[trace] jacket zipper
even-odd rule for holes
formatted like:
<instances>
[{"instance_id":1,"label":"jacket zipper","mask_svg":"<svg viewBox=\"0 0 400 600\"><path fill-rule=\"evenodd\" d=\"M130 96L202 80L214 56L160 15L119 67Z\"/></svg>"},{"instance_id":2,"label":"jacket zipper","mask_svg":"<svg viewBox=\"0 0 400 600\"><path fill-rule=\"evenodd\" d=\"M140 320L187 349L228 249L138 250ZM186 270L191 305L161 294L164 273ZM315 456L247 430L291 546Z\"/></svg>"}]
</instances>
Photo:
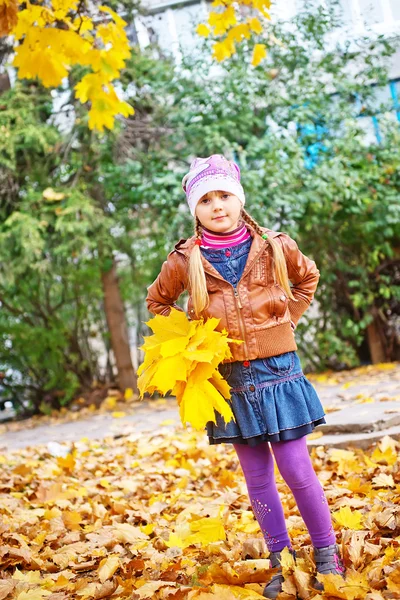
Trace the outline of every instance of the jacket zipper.
<instances>
[{"instance_id":1,"label":"jacket zipper","mask_svg":"<svg viewBox=\"0 0 400 600\"><path fill-rule=\"evenodd\" d=\"M242 319L241 310L243 308L238 291L237 290L237 289L232 286L234 291L234 294L238 309L237 312L239 327L241 336L243 339L243 345L245 353L245 359L247 359L248 352L247 351L247 347L245 331L243 327L243 323Z\"/></svg>"},{"instance_id":2,"label":"jacket zipper","mask_svg":"<svg viewBox=\"0 0 400 600\"><path fill-rule=\"evenodd\" d=\"M243 308L238 291L232 284L230 284L233 289L236 303L238 308L237 313L239 325L240 333L243 339L243 345L245 352L245 356L247 360L247 346L245 332L243 326L242 316L240 312ZM249 271L252 267L261 252L265 248L262 248L256 255L250 265L248 265L247 271ZM218 276L212 273L208 273L211 275L228 283L218 272ZM186 255L183 252L179 250L176 251L180 253L184 256ZM240 283L243 277L244 273L243 273L237 285Z\"/></svg>"},{"instance_id":3,"label":"jacket zipper","mask_svg":"<svg viewBox=\"0 0 400 600\"><path fill-rule=\"evenodd\" d=\"M244 342L245 358L246 360L248 356L247 342L246 341L245 330L243 327L243 323L241 314L240 309L243 308L237 288L234 288L232 285L236 302L239 309L238 312L237 310L240 332ZM251 264L248 265L247 272L249 272L258 257L261 252L261 249L254 258ZM243 277L244 273L243 273L237 285L239 285Z\"/></svg>"}]
</instances>

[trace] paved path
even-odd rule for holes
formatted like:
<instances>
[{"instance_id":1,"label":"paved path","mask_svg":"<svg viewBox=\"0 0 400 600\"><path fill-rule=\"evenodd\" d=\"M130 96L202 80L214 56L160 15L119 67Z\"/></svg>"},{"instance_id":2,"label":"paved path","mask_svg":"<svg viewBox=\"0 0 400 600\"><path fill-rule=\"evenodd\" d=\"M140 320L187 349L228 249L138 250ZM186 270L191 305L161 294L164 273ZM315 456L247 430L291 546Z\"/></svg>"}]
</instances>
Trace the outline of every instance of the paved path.
<instances>
[{"instance_id":1,"label":"paved path","mask_svg":"<svg viewBox=\"0 0 400 600\"><path fill-rule=\"evenodd\" d=\"M338 383L321 383L311 380L315 387L327 412L327 424L318 428L324 435L318 438L308 440L310 445L324 445L344 447L350 444L364 447L388 434L400 439L400 362L395 369L352 377L349 373L337 374ZM180 423L176 400L171 398L148 402L136 403L123 409L128 412L123 418L113 418L110 413L96 413L86 418L81 418L79 414L74 414L74 420L66 422L54 420L50 423L32 427L32 421L17 425L23 429L15 430L17 424L13 423L7 426L10 430L0 434L0 452L53 442L59 443L77 441L83 437L98 439L148 431L158 430L163 427L173 428ZM370 397L374 402L363 402Z\"/></svg>"},{"instance_id":2,"label":"paved path","mask_svg":"<svg viewBox=\"0 0 400 600\"><path fill-rule=\"evenodd\" d=\"M170 422L165 426L174 427L180 421L175 399L169 399L163 404L154 403L154 407L148 402L134 405L130 410L130 414L120 418L113 418L111 413L94 414L88 418L79 419L67 422L60 421L17 431L9 431L0 435L0 452L51 442L60 442L58 443L77 441L83 437L91 439L99 439L111 436L113 437L136 432L151 431L161 427L164 421Z\"/></svg>"}]
</instances>

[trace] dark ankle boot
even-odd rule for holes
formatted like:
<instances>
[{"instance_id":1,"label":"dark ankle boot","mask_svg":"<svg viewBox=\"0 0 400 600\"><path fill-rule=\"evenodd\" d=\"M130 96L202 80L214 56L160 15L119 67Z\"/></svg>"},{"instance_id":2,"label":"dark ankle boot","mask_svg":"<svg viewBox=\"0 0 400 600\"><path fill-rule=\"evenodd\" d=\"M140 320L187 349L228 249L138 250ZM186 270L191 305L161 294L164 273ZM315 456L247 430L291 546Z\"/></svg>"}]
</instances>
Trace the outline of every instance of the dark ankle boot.
<instances>
[{"instance_id":1,"label":"dark ankle boot","mask_svg":"<svg viewBox=\"0 0 400 600\"><path fill-rule=\"evenodd\" d=\"M314 547L314 559L316 564L317 572L323 574L327 574L331 573L335 574L339 574L344 578L344 567L340 557L339 548L337 544L333 544L329 546L320 548ZM324 587L322 583L315 580L313 586L313 587L319 591L323 591Z\"/></svg>"},{"instance_id":2,"label":"dark ankle boot","mask_svg":"<svg viewBox=\"0 0 400 600\"><path fill-rule=\"evenodd\" d=\"M272 578L266 586L263 592L263 597L270 599L276 599L279 594L282 590L282 585L284 581L281 567L279 570ZM271 552L269 558L271 562L271 567L273 568L280 567L280 563L281 551ZM294 550L289 550L292 555L296 560L296 554Z\"/></svg>"}]
</instances>

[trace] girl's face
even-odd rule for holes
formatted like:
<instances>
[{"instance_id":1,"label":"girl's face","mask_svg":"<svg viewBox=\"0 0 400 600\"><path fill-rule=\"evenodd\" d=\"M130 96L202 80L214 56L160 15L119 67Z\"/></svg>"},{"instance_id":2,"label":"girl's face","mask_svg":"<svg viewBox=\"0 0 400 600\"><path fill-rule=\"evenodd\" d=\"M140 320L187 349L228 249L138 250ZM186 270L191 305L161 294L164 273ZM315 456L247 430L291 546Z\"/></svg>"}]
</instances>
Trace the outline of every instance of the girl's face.
<instances>
[{"instance_id":1,"label":"girl's face","mask_svg":"<svg viewBox=\"0 0 400 600\"><path fill-rule=\"evenodd\" d=\"M203 227L215 232L224 233L232 231L238 227L242 205L238 197L230 192L220 191L212 191L204 195L198 202L195 213Z\"/></svg>"}]
</instances>

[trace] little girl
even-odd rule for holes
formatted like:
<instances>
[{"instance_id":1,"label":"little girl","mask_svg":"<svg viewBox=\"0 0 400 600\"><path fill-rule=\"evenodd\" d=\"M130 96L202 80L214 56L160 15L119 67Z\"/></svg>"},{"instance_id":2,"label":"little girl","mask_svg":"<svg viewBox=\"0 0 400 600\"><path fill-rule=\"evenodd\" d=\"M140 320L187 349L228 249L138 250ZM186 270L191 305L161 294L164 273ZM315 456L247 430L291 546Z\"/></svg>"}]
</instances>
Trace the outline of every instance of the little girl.
<instances>
[{"instance_id":1,"label":"little girl","mask_svg":"<svg viewBox=\"0 0 400 600\"><path fill-rule=\"evenodd\" d=\"M244 340L243 345L232 344L233 361L220 364L220 371L231 387L231 407L236 420L228 423L217 413L217 425L209 421L207 428L210 444L232 443L238 456L245 478L252 507L269 549L272 567L278 567L278 571L264 589L264 598L276 598L282 589L283 578L280 566L281 551L287 546L294 557L274 476L274 464L271 447L280 472L293 494L312 541L317 572L344 574L325 494L313 468L306 445L306 437L318 424L325 423L323 407L313 386L303 374L293 332L300 318L312 301L319 279L319 272L314 262L301 253L294 240L285 233L263 228L244 210L245 198L238 165L219 154L194 160L182 183L190 210L195 220L195 235L187 240L181 240L167 258L156 281L148 288L147 305L150 313L167 315L184 289L189 291L188 311L191 318L220 318L219 329L226 328L230 337ZM322 591L324 586L315 579L314 587Z\"/></svg>"}]
</instances>

